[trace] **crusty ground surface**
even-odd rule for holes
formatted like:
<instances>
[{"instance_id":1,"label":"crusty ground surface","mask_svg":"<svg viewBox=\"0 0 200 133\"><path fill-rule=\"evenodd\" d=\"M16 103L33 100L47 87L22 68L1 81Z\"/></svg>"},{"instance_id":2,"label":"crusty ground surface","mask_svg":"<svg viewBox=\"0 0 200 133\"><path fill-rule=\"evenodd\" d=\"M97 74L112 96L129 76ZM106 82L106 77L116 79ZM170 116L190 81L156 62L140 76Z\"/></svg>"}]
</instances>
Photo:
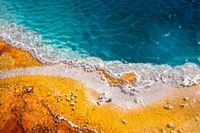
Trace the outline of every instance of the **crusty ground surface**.
<instances>
[{"instance_id":1,"label":"crusty ground surface","mask_svg":"<svg viewBox=\"0 0 200 133\"><path fill-rule=\"evenodd\" d=\"M124 109L114 106L111 104L99 105L89 100L88 95L92 95L94 98L98 99L99 94L98 94L78 81L71 78L64 78L56 76L34 75L27 75L23 76L19 76L2 79L0 79L0 132L6 133L39 132L76 132L78 131L62 120L56 123L55 116L60 114L71 122L85 130L82 132L91 132L95 130L99 132L118 133L130 133L151 133L162 132L162 130L169 132L173 130L177 132L188 133L198 133L200 130L200 84L190 87L184 87L176 88L161 100L140 108ZM1 41L0 42L0 70L8 70L14 68L23 68L28 67L39 66L43 65L38 60L33 58L28 52L17 49ZM74 92L77 96L73 100L67 101L66 98L71 98L71 93ZM171 105L173 109L165 109L165 105ZM32 92L27 92L27 87L32 87ZM174 124L171 129L166 126L170 123ZM69 104L73 102L75 103L74 110L71 109L74 107ZM189 100L183 100L186 96ZM121 121L123 120L127 121L124 123ZM124 77L126 80L127 76Z\"/></svg>"}]
</instances>

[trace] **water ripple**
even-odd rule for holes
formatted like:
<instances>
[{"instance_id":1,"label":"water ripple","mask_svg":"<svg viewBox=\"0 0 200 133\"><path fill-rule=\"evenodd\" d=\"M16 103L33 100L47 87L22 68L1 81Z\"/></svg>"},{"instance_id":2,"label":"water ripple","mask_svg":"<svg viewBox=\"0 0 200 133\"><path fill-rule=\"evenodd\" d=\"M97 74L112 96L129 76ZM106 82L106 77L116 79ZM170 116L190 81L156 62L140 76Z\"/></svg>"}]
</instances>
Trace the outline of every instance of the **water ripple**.
<instances>
[{"instance_id":1,"label":"water ripple","mask_svg":"<svg viewBox=\"0 0 200 133\"><path fill-rule=\"evenodd\" d=\"M55 49L59 49L61 55L67 58L95 56L107 61L112 60L119 60L123 62L134 63L148 63L178 65L188 62L193 62L199 65L200 49L200 45L198 45L200 38L200 1L190 0L163 0L165 1L149 0L144 1L140 0L121 0L117 1L113 0L108 1L106 0L98 1L100 0L80 0L76 1L72 0L36 0L29 0L28 2L25 0L0 0L0 20L10 23L14 23L25 28L26 30L30 30L36 32L41 36L43 45L50 46L52 45ZM62 51L70 51L75 54L70 54L62 53ZM77 53L81 55L77 57Z\"/></svg>"}]
</instances>

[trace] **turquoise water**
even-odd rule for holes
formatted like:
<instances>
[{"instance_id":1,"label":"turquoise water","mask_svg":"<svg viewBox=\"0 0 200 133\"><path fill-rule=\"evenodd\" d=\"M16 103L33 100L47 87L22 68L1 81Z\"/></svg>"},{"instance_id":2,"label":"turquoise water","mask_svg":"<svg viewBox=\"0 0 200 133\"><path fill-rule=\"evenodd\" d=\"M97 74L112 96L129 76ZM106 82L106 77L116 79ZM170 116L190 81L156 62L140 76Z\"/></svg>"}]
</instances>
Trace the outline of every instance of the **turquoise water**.
<instances>
[{"instance_id":1,"label":"turquoise water","mask_svg":"<svg viewBox=\"0 0 200 133\"><path fill-rule=\"evenodd\" d=\"M0 20L10 23L14 23L27 29L36 32L42 36L44 46L45 45L52 45L65 52L66 48L78 53L82 57L88 57L93 56L98 57L106 61L118 60L127 63L142 63L167 64L174 66L183 64L187 62L192 62L200 65L200 0L108 0L37 0L0 0ZM63 54L68 58L74 58L65 53Z\"/></svg>"}]
</instances>

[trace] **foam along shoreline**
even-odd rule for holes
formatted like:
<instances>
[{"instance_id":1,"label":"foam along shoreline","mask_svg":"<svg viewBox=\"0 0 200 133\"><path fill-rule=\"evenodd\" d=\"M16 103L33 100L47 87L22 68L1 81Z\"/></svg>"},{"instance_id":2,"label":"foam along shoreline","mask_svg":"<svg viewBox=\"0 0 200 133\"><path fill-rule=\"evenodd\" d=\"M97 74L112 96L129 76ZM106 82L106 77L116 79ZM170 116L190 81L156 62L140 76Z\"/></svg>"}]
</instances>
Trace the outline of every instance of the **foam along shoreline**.
<instances>
[{"instance_id":1,"label":"foam along shoreline","mask_svg":"<svg viewBox=\"0 0 200 133\"><path fill-rule=\"evenodd\" d=\"M1 78L5 78L14 76L25 75L36 75L34 74L60 76L73 78L80 81L90 88L98 92L99 94L106 93L106 96L112 98L112 103L118 106L125 108L129 108L141 106L154 101L161 98L174 88L180 86L190 86L197 83L197 80L200 79L200 68L195 64L191 63L187 63L181 66L173 67L166 65L158 65L134 63L124 64L118 61L110 62L106 62L94 57L83 58L79 58L76 54L71 51L68 53L72 53L68 57L72 56L77 58L70 60L66 58L61 54L59 50L49 45L43 45L43 41L40 35L31 31L24 30L23 28L12 24L4 23L0 25L0 37L2 37L4 41L13 46L19 48L24 49L30 52L35 58L39 59L42 63L47 65L47 66L28 68L22 69L18 69L7 71L0 71ZM125 73L134 73L136 76L136 82L134 86L126 84L117 86L111 86L107 81L103 75L97 69L103 70L109 75L115 79L121 76Z\"/></svg>"}]
</instances>

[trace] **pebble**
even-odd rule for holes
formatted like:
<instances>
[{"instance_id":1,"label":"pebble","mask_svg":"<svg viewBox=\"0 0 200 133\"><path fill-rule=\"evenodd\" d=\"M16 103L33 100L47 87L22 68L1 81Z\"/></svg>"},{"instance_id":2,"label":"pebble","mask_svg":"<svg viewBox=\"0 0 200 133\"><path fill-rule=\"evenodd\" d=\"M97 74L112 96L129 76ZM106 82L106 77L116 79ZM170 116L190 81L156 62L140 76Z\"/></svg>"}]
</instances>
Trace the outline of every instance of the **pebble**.
<instances>
[{"instance_id":1,"label":"pebble","mask_svg":"<svg viewBox=\"0 0 200 133\"><path fill-rule=\"evenodd\" d=\"M172 123L168 123L167 126L168 128L172 128L173 126L173 124Z\"/></svg>"},{"instance_id":2,"label":"pebble","mask_svg":"<svg viewBox=\"0 0 200 133\"><path fill-rule=\"evenodd\" d=\"M30 93L33 91L33 87L28 86L30 87L27 88L27 92Z\"/></svg>"},{"instance_id":3,"label":"pebble","mask_svg":"<svg viewBox=\"0 0 200 133\"><path fill-rule=\"evenodd\" d=\"M176 131L172 130L171 129L170 133L176 133Z\"/></svg>"},{"instance_id":4,"label":"pebble","mask_svg":"<svg viewBox=\"0 0 200 133\"><path fill-rule=\"evenodd\" d=\"M179 106L183 107L187 107L188 106L187 102L186 104L182 104Z\"/></svg>"},{"instance_id":5,"label":"pebble","mask_svg":"<svg viewBox=\"0 0 200 133\"><path fill-rule=\"evenodd\" d=\"M73 96L71 97L72 101L75 97Z\"/></svg>"},{"instance_id":6,"label":"pebble","mask_svg":"<svg viewBox=\"0 0 200 133\"><path fill-rule=\"evenodd\" d=\"M102 98L101 100L97 100L100 102L103 102Z\"/></svg>"},{"instance_id":7,"label":"pebble","mask_svg":"<svg viewBox=\"0 0 200 133\"><path fill-rule=\"evenodd\" d=\"M74 106L75 104L76 103L72 102L71 101L70 106Z\"/></svg>"},{"instance_id":8,"label":"pebble","mask_svg":"<svg viewBox=\"0 0 200 133\"><path fill-rule=\"evenodd\" d=\"M101 100L105 97L105 93L103 93L97 98L100 100Z\"/></svg>"},{"instance_id":9,"label":"pebble","mask_svg":"<svg viewBox=\"0 0 200 133\"><path fill-rule=\"evenodd\" d=\"M184 101L188 101L190 99L188 97L184 97L183 99Z\"/></svg>"},{"instance_id":10,"label":"pebble","mask_svg":"<svg viewBox=\"0 0 200 133\"><path fill-rule=\"evenodd\" d=\"M98 100L97 103L98 105L102 105L101 104Z\"/></svg>"},{"instance_id":11,"label":"pebble","mask_svg":"<svg viewBox=\"0 0 200 133\"><path fill-rule=\"evenodd\" d=\"M58 103L59 102L62 100L61 96L58 96L57 99Z\"/></svg>"},{"instance_id":12,"label":"pebble","mask_svg":"<svg viewBox=\"0 0 200 133\"><path fill-rule=\"evenodd\" d=\"M170 109L174 108L173 107L172 105L165 105L164 108L169 110Z\"/></svg>"},{"instance_id":13,"label":"pebble","mask_svg":"<svg viewBox=\"0 0 200 133\"><path fill-rule=\"evenodd\" d=\"M67 102L68 101L72 100L70 98L66 98Z\"/></svg>"},{"instance_id":14,"label":"pebble","mask_svg":"<svg viewBox=\"0 0 200 133\"><path fill-rule=\"evenodd\" d=\"M162 133L168 133L164 130L162 130Z\"/></svg>"},{"instance_id":15,"label":"pebble","mask_svg":"<svg viewBox=\"0 0 200 133\"><path fill-rule=\"evenodd\" d=\"M128 122L126 120L122 120L122 123L125 124Z\"/></svg>"},{"instance_id":16,"label":"pebble","mask_svg":"<svg viewBox=\"0 0 200 133\"><path fill-rule=\"evenodd\" d=\"M78 103L77 99L76 101L75 99L75 103Z\"/></svg>"},{"instance_id":17,"label":"pebble","mask_svg":"<svg viewBox=\"0 0 200 133\"><path fill-rule=\"evenodd\" d=\"M75 107L72 107L72 111L76 110L75 109Z\"/></svg>"},{"instance_id":18,"label":"pebble","mask_svg":"<svg viewBox=\"0 0 200 133\"><path fill-rule=\"evenodd\" d=\"M71 96L74 96L76 94L73 92L71 92Z\"/></svg>"},{"instance_id":19,"label":"pebble","mask_svg":"<svg viewBox=\"0 0 200 133\"><path fill-rule=\"evenodd\" d=\"M161 77L162 82L165 83L167 82L167 79L165 77Z\"/></svg>"},{"instance_id":20,"label":"pebble","mask_svg":"<svg viewBox=\"0 0 200 133\"><path fill-rule=\"evenodd\" d=\"M140 101L138 98L135 98L134 101L137 105Z\"/></svg>"},{"instance_id":21,"label":"pebble","mask_svg":"<svg viewBox=\"0 0 200 133\"><path fill-rule=\"evenodd\" d=\"M110 97L109 99L104 102L111 102L112 100Z\"/></svg>"},{"instance_id":22,"label":"pebble","mask_svg":"<svg viewBox=\"0 0 200 133\"><path fill-rule=\"evenodd\" d=\"M54 121L57 123L61 121L63 118L61 114L59 114L54 117Z\"/></svg>"}]
</instances>

